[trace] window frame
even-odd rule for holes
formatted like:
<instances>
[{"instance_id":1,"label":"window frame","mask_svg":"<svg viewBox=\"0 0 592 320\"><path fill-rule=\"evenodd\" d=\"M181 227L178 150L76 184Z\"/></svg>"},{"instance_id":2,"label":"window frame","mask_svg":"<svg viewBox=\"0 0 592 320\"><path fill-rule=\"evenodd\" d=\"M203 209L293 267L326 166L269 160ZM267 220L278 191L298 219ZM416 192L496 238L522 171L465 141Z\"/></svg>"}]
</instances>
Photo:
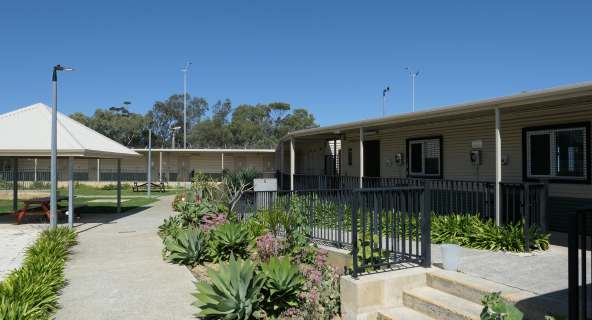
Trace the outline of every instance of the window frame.
<instances>
[{"instance_id":1,"label":"window frame","mask_svg":"<svg viewBox=\"0 0 592 320\"><path fill-rule=\"evenodd\" d=\"M428 136L430 137L425 137L406 139L406 151L407 155L405 160L406 164L407 178L437 179L443 179L443 136ZM423 173L419 174L411 172L411 165L410 161L412 157L410 150L410 144L414 144L414 142L419 141L432 140L436 140L436 138L439 142L439 159L438 174L427 174ZM422 169L425 173L425 155L426 154L422 153Z\"/></svg>"},{"instance_id":2,"label":"window frame","mask_svg":"<svg viewBox=\"0 0 592 320\"><path fill-rule=\"evenodd\" d=\"M589 184L591 184L591 171L590 122L579 122L577 123L570 123L555 125L528 127L522 128L522 177L524 182L538 182L541 180L547 180L551 183ZM584 135L584 158L584 176L578 179L577 176L562 176L558 174L557 165L557 161L552 160L558 156L551 154L557 148L556 137L556 133L562 131L570 131L574 129L581 129L582 128L585 130ZM534 134L544 132L550 134L550 147L549 151L551 162L549 175L534 175L530 174L528 163L529 157L530 136ZM556 164L554 169L552 164Z\"/></svg>"}]
</instances>

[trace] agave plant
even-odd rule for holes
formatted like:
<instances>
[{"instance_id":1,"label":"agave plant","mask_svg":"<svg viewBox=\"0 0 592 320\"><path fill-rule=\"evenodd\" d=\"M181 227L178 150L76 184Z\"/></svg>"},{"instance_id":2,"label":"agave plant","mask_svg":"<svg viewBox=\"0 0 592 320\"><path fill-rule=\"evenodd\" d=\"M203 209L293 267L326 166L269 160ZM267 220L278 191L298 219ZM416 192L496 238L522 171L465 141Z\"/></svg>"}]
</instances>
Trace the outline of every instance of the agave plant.
<instances>
[{"instance_id":1,"label":"agave plant","mask_svg":"<svg viewBox=\"0 0 592 320\"><path fill-rule=\"evenodd\" d=\"M172 236L173 238L177 238L181 230L179 217L175 216L175 217L171 216L167 219L164 219L164 223L158 227L160 232L163 232L164 234Z\"/></svg>"},{"instance_id":2,"label":"agave plant","mask_svg":"<svg viewBox=\"0 0 592 320\"><path fill-rule=\"evenodd\" d=\"M266 276L267 280L262 290L264 295L264 299L262 303L263 307L270 315L279 316L287 309L298 306L298 297L302 284L307 280L299 274L299 269L298 264L290 264L290 256L286 255L282 261L275 256L270 259L269 265L262 263L261 268Z\"/></svg>"},{"instance_id":3,"label":"agave plant","mask_svg":"<svg viewBox=\"0 0 592 320\"><path fill-rule=\"evenodd\" d=\"M242 258L246 258L249 254L247 247L249 244L249 230L245 225L229 221L216 229L210 233L210 237L211 257L214 262L221 260L228 260L231 255L236 255Z\"/></svg>"},{"instance_id":4,"label":"agave plant","mask_svg":"<svg viewBox=\"0 0 592 320\"><path fill-rule=\"evenodd\" d=\"M259 317L259 313L258 306L262 298L260 292L265 280L265 275L262 273L255 275L254 269L256 265L248 260L243 261L239 258L237 262L231 254L228 266L220 262L220 271L218 272L207 266L207 270L213 285L202 282L193 282L199 292L200 293L192 294L198 300L191 304L203 310L194 316L201 317L219 319L229 319L246 320Z\"/></svg>"},{"instance_id":5,"label":"agave plant","mask_svg":"<svg viewBox=\"0 0 592 320\"><path fill-rule=\"evenodd\" d=\"M165 247L162 253L165 260L175 263L193 266L203 261L207 257L208 247L206 244L205 235L200 228L191 228L185 231L180 231L178 236L175 241L167 240L164 241ZM167 258L166 254L170 251L170 254Z\"/></svg>"}]
</instances>

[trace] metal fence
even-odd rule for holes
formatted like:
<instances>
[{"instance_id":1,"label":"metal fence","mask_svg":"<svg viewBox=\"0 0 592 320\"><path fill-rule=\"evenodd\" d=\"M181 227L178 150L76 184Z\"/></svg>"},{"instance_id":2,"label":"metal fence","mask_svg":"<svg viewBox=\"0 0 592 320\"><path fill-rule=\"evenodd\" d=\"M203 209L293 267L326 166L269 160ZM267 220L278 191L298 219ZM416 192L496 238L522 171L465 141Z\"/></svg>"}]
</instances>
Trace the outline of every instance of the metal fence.
<instances>
[{"instance_id":1,"label":"metal fence","mask_svg":"<svg viewBox=\"0 0 592 320\"><path fill-rule=\"evenodd\" d=\"M51 179L51 174L50 169L19 169L18 176L18 182L19 188L29 189L43 188ZM74 169L74 181L85 182L117 182L117 169L100 169L100 173L97 169ZM152 169L151 178L154 181L161 181L167 183L180 182L189 181L195 172L185 169L163 169L162 172L157 169ZM121 169L121 181L128 182L148 181L148 169ZM0 171L0 188L12 188L14 171ZM59 182L69 181L69 173L68 168L62 168L57 170L57 178ZM220 177L221 173L206 173L206 175L216 178Z\"/></svg>"},{"instance_id":2,"label":"metal fence","mask_svg":"<svg viewBox=\"0 0 592 320\"><path fill-rule=\"evenodd\" d=\"M353 252L353 269L355 278L361 269L376 268L404 263L416 263L425 266L430 266L430 230L429 185L416 187L363 189L321 190L277 191L254 191L244 193L237 208L240 219L244 221L254 214L260 214L264 211L273 210L292 211L300 213L306 219L310 232L307 236L321 243L342 247L351 247ZM428 234L421 243L421 234ZM358 249L358 239L362 240ZM370 252L368 248L377 249ZM356 252L360 252L359 259Z\"/></svg>"},{"instance_id":3,"label":"metal fence","mask_svg":"<svg viewBox=\"0 0 592 320\"><path fill-rule=\"evenodd\" d=\"M588 293L587 274L588 270L586 253L587 249L587 235L591 235L592 215L592 206L582 207L572 208L568 213L568 319L588 319L590 315L592 300L592 295Z\"/></svg>"},{"instance_id":4,"label":"metal fence","mask_svg":"<svg viewBox=\"0 0 592 320\"><path fill-rule=\"evenodd\" d=\"M412 187L421 186L425 182L429 183L431 192L430 203L431 210L437 215L466 214L478 216L484 221L491 219L495 220L495 182L489 181L396 178L362 177L363 188L383 188ZM531 244L530 233L531 228L540 228L540 232L548 234L547 212L548 192L548 182L539 183L518 183L500 182L500 224L515 223L523 221L525 225L525 249L528 253ZM359 177L347 176L298 175L294 175L294 189L300 190L315 189L347 189L359 187ZM284 183L282 190L288 190L290 186ZM289 174L285 179L289 181ZM279 189L283 186L278 184Z\"/></svg>"}]
</instances>

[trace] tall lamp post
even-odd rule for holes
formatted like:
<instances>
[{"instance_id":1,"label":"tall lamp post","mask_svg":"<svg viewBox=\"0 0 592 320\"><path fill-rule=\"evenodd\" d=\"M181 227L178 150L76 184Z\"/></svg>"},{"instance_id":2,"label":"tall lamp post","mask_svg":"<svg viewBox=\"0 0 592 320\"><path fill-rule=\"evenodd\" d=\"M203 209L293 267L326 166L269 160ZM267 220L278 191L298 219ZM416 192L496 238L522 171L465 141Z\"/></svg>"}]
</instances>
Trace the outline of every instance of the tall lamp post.
<instances>
[{"instance_id":1,"label":"tall lamp post","mask_svg":"<svg viewBox=\"0 0 592 320\"><path fill-rule=\"evenodd\" d=\"M188 66L193 63L189 62L185 70L181 70L184 72L184 149L186 149L186 74L188 70Z\"/></svg>"},{"instance_id":2,"label":"tall lamp post","mask_svg":"<svg viewBox=\"0 0 592 320\"><path fill-rule=\"evenodd\" d=\"M74 68L65 68L58 65L53 68L53 75L52 79L53 83L53 95L52 118L51 147L51 178L50 211L50 228L57 228L57 203L56 199L57 189L57 71L74 71Z\"/></svg>"},{"instance_id":3,"label":"tall lamp post","mask_svg":"<svg viewBox=\"0 0 592 320\"><path fill-rule=\"evenodd\" d=\"M149 125L149 145L148 164L148 185L147 183L148 189L148 198L151 198L151 171L152 167L151 156L151 134L152 120Z\"/></svg>"},{"instance_id":4,"label":"tall lamp post","mask_svg":"<svg viewBox=\"0 0 592 320\"><path fill-rule=\"evenodd\" d=\"M415 74L413 74L409 68L404 68L407 69L409 71L411 76L412 76L413 82L413 109L412 109L414 112L414 80L417 75L418 75L419 71Z\"/></svg>"},{"instance_id":5,"label":"tall lamp post","mask_svg":"<svg viewBox=\"0 0 592 320\"><path fill-rule=\"evenodd\" d=\"M387 89L384 89L383 92L383 116L387 115L386 114L385 103L385 94L386 92L390 92L390 87L387 87Z\"/></svg>"},{"instance_id":6,"label":"tall lamp post","mask_svg":"<svg viewBox=\"0 0 592 320\"><path fill-rule=\"evenodd\" d=\"M175 131L180 129L181 127L180 126L176 127L175 127L168 129L171 130L172 134L172 149L175 149Z\"/></svg>"}]
</instances>

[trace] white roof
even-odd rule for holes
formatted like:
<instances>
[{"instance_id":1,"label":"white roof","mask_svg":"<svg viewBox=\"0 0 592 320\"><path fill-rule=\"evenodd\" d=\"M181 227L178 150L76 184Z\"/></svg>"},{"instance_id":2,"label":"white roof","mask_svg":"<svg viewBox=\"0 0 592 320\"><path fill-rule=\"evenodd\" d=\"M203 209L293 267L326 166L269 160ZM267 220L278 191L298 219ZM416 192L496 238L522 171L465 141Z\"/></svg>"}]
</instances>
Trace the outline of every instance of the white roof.
<instances>
[{"instance_id":1,"label":"white roof","mask_svg":"<svg viewBox=\"0 0 592 320\"><path fill-rule=\"evenodd\" d=\"M47 157L51 156L51 143L52 109L41 102L15 111L0 115L0 156L16 156ZM61 157L66 156L103 158L135 158L143 156L70 118L58 112L57 117L58 121L57 134L57 154Z\"/></svg>"}]
</instances>

